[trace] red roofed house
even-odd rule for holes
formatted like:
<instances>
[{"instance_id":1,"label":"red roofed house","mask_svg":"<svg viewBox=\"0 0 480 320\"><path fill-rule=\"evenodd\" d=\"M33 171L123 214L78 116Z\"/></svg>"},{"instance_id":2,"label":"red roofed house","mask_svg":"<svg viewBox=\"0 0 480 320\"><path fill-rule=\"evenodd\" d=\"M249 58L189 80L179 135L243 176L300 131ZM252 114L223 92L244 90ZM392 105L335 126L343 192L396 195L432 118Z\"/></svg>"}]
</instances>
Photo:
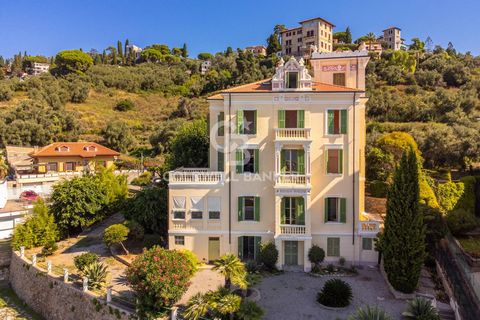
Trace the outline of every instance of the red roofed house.
<instances>
[{"instance_id":1,"label":"red roofed house","mask_svg":"<svg viewBox=\"0 0 480 320\"><path fill-rule=\"evenodd\" d=\"M121 154L118 152L96 143L92 142L56 142L39 149L35 149L30 155L33 160L33 168L36 173L80 172L95 170L98 164L107 168L113 165L115 158Z\"/></svg>"}]
</instances>

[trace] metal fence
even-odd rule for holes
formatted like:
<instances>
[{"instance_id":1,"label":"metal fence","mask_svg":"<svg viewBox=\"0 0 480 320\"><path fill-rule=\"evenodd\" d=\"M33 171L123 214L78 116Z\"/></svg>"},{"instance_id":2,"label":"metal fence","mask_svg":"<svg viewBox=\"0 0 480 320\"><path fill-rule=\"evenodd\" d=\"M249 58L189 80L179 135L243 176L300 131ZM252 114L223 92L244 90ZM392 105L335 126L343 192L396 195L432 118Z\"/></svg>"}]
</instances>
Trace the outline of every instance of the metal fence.
<instances>
[{"instance_id":1,"label":"metal fence","mask_svg":"<svg viewBox=\"0 0 480 320\"><path fill-rule=\"evenodd\" d=\"M451 243L452 239L447 239L447 241L442 245L437 246L436 255L436 259L443 270L453 292L454 297L460 307L460 313L463 320L476 320L480 319L480 302L472 285L471 279L472 275L461 252L457 252Z\"/></svg>"}]
</instances>

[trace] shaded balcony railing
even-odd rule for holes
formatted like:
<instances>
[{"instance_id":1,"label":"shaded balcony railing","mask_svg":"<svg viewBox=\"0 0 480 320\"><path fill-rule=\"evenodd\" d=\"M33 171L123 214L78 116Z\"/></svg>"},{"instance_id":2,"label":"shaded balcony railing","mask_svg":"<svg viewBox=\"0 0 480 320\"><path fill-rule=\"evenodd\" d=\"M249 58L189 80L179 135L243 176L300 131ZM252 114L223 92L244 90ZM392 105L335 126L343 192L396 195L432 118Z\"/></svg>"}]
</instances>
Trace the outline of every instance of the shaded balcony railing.
<instances>
[{"instance_id":1,"label":"shaded balcony railing","mask_svg":"<svg viewBox=\"0 0 480 320\"><path fill-rule=\"evenodd\" d=\"M222 172L207 171L206 169L183 169L176 171L171 171L169 174L169 183L172 184L214 184L223 183L224 179L224 173Z\"/></svg>"},{"instance_id":2,"label":"shaded balcony railing","mask_svg":"<svg viewBox=\"0 0 480 320\"><path fill-rule=\"evenodd\" d=\"M285 235L302 235L306 234L306 226L304 225L289 225L283 224L281 225L280 226L280 234Z\"/></svg>"},{"instance_id":3,"label":"shaded balcony railing","mask_svg":"<svg viewBox=\"0 0 480 320\"><path fill-rule=\"evenodd\" d=\"M277 176L276 181L277 184L292 185L306 185L310 184L310 176L308 175L287 174L286 174L281 174Z\"/></svg>"},{"instance_id":4,"label":"shaded balcony railing","mask_svg":"<svg viewBox=\"0 0 480 320\"><path fill-rule=\"evenodd\" d=\"M309 140L310 138L310 128L276 128L275 131L275 139L278 140Z\"/></svg>"}]
</instances>

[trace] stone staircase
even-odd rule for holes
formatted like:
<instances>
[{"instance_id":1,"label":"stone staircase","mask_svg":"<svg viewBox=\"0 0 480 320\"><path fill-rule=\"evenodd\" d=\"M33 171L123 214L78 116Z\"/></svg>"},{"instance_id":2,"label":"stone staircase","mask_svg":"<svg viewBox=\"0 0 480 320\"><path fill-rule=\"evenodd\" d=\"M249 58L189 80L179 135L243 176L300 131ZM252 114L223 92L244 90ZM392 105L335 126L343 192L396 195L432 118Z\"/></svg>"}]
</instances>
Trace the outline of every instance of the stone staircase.
<instances>
[{"instance_id":1,"label":"stone staircase","mask_svg":"<svg viewBox=\"0 0 480 320\"><path fill-rule=\"evenodd\" d=\"M448 304L440 302L437 301L437 309L442 320L455 320L455 314L451 306Z\"/></svg>"}]
</instances>

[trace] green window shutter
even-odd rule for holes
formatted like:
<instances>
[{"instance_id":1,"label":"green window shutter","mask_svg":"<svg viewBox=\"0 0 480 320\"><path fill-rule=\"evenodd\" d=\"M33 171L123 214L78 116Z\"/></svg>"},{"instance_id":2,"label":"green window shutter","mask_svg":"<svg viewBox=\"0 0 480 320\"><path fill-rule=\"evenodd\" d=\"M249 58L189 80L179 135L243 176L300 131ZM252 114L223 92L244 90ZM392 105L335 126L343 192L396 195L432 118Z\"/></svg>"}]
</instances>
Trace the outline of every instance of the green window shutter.
<instances>
[{"instance_id":1,"label":"green window shutter","mask_svg":"<svg viewBox=\"0 0 480 320\"><path fill-rule=\"evenodd\" d=\"M281 150L281 166L280 170L283 175L286 171L286 150Z\"/></svg>"},{"instance_id":2,"label":"green window shutter","mask_svg":"<svg viewBox=\"0 0 480 320\"><path fill-rule=\"evenodd\" d=\"M344 167L343 160L343 150L339 150L339 173L342 174L343 174L343 165Z\"/></svg>"},{"instance_id":3,"label":"green window shutter","mask_svg":"<svg viewBox=\"0 0 480 320\"><path fill-rule=\"evenodd\" d=\"M254 238L254 259L257 260L259 259L261 244L261 237L257 236L255 237Z\"/></svg>"},{"instance_id":4,"label":"green window shutter","mask_svg":"<svg viewBox=\"0 0 480 320\"><path fill-rule=\"evenodd\" d=\"M330 166L329 151L331 150L327 149L325 152L326 159L325 163L326 161L326 173L329 173L329 171L328 171Z\"/></svg>"},{"instance_id":5,"label":"green window shutter","mask_svg":"<svg viewBox=\"0 0 480 320\"><path fill-rule=\"evenodd\" d=\"M346 198L340 198L340 222L342 223L346 223Z\"/></svg>"},{"instance_id":6,"label":"green window shutter","mask_svg":"<svg viewBox=\"0 0 480 320\"><path fill-rule=\"evenodd\" d=\"M256 134L257 132L257 112L255 109L254 114L254 119L253 123L254 121L253 125L254 127L253 131L253 134Z\"/></svg>"},{"instance_id":7,"label":"green window shutter","mask_svg":"<svg viewBox=\"0 0 480 320\"><path fill-rule=\"evenodd\" d=\"M298 220L298 224L303 225L305 224L305 208L304 199L303 197L299 197L296 202L297 208Z\"/></svg>"},{"instance_id":8,"label":"green window shutter","mask_svg":"<svg viewBox=\"0 0 480 320\"><path fill-rule=\"evenodd\" d=\"M218 136L224 136L224 112L220 112L218 115L217 119L218 127Z\"/></svg>"},{"instance_id":9,"label":"green window shutter","mask_svg":"<svg viewBox=\"0 0 480 320\"><path fill-rule=\"evenodd\" d=\"M285 128L285 110L278 110L278 128Z\"/></svg>"},{"instance_id":10,"label":"green window shutter","mask_svg":"<svg viewBox=\"0 0 480 320\"><path fill-rule=\"evenodd\" d=\"M218 171L219 171L223 172L224 170L224 153L222 151L218 151L217 153L218 163Z\"/></svg>"},{"instance_id":11,"label":"green window shutter","mask_svg":"<svg viewBox=\"0 0 480 320\"><path fill-rule=\"evenodd\" d=\"M281 220L280 223L283 224L285 224L285 212L286 208L285 203L286 199L284 196L281 200L281 218L280 216Z\"/></svg>"},{"instance_id":12,"label":"green window shutter","mask_svg":"<svg viewBox=\"0 0 480 320\"><path fill-rule=\"evenodd\" d=\"M243 173L243 160L244 154L242 149L237 149L236 152L236 174Z\"/></svg>"},{"instance_id":13,"label":"green window shutter","mask_svg":"<svg viewBox=\"0 0 480 320\"><path fill-rule=\"evenodd\" d=\"M237 134L242 134L243 132L243 110L238 110L237 113L237 131L236 129Z\"/></svg>"},{"instance_id":14,"label":"green window shutter","mask_svg":"<svg viewBox=\"0 0 480 320\"><path fill-rule=\"evenodd\" d=\"M333 254L333 238L327 238L327 256L332 256Z\"/></svg>"},{"instance_id":15,"label":"green window shutter","mask_svg":"<svg viewBox=\"0 0 480 320\"><path fill-rule=\"evenodd\" d=\"M254 171L255 173L259 173L259 149L254 149Z\"/></svg>"},{"instance_id":16,"label":"green window shutter","mask_svg":"<svg viewBox=\"0 0 480 320\"><path fill-rule=\"evenodd\" d=\"M239 236L238 239L238 256L240 260L243 260L243 238L244 238L243 236Z\"/></svg>"},{"instance_id":17,"label":"green window shutter","mask_svg":"<svg viewBox=\"0 0 480 320\"><path fill-rule=\"evenodd\" d=\"M254 198L255 200L254 209L255 221L260 221L260 197L256 197Z\"/></svg>"},{"instance_id":18,"label":"green window shutter","mask_svg":"<svg viewBox=\"0 0 480 320\"><path fill-rule=\"evenodd\" d=\"M334 134L334 110L328 110L328 134Z\"/></svg>"},{"instance_id":19,"label":"green window shutter","mask_svg":"<svg viewBox=\"0 0 480 320\"><path fill-rule=\"evenodd\" d=\"M341 119L341 134L346 134L347 132L347 110L341 110L340 115Z\"/></svg>"},{"instance_id":20,"label":"green window shutter","mask_svg":"<svg viewBox=\"0 0 480 320\"><path fill-rule=\"evenodd\" d=\"M327 256L339 256L340 254L340 246L339 248L340 243L339 238L327 238Z\"/></svg>"},{"instance_id":21,"label":"green window shutter","mask_svg":"<svg viewBox=\"0 0 480 320\"><path fill-rule=\"evenodd\" d=\"M298 161L298 169L300 174L305 174L305 161L304 150L298 150L297 163Z\"/></svg>"},{"instance_id":22,"label":"green window shutter","mask_svg":"<svg viewBox=\"0 0 480 320\"><path fill-rule=\"evenodd\" d=\"M243 221L244 219L244 197L238 197L238 221Z\"/></svg>"},{"instance_id":23,"label":"green window shutter","mask_svg":"<svg viewBox=\"0 0 480 320\"><path fill-rule=\"evenodd\" d=\"M325 207L324 218L324 222L328 222L328 217L329 207L329 203L328 199L330 198L325 198Z\"/></svg>"},{"instance_id":24,"label":"green window shutter","mask_svg":"<svg viewBox=\"0 0 480 320\"><path fill-rule=\"evenodd\" d=\"M305 114L304 110L298 110L297 113L297 128L304 128L305 124L305 119L304 119Z\"/></svg>"}]
</instances>

